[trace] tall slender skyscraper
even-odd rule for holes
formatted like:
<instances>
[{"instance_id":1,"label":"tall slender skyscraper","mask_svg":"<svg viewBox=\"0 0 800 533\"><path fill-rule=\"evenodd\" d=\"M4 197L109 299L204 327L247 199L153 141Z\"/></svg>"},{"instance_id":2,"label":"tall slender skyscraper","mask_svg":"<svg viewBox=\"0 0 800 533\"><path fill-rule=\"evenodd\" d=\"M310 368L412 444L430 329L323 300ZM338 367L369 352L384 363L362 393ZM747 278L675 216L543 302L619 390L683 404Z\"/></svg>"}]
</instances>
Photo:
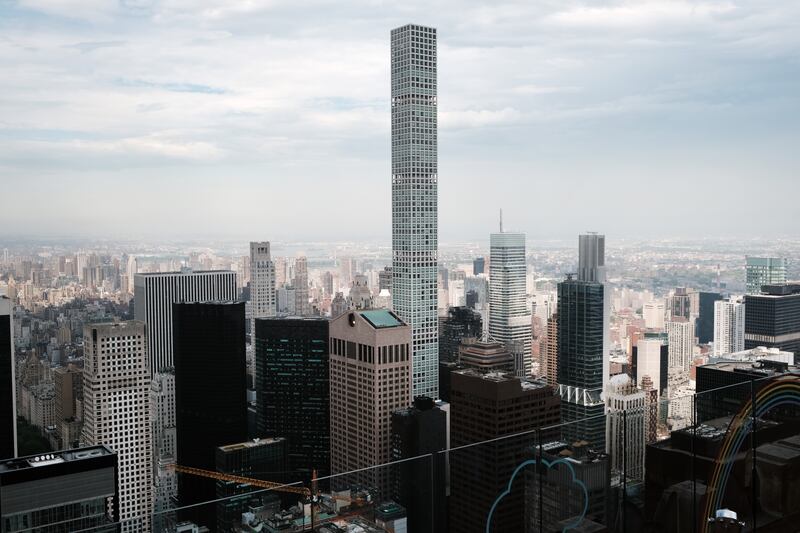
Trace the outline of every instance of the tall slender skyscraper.
<instances>
[{"instance_id":1,"label":"tall slender skyscraper","mask_svg":"<svg viewBox=\"0 0 800 533\"><path fill-rule=\"evenodd\" d=\"M308 282L307 257L303 256L298 256L295 261L295 275L294 279L295 297L295 311L298 316L308 316L310 312Z\"/></svg>"},{"instance_id":2,"label":"tall slender skyscraper","mask_svg":"<svg viewBox=\"0 0 800 533\"><path fill-rule=\"evenodd\" d=\"M252 316L250 334L255 337L255 327L254 322L256 318L270 317L275 315L276 311L275 272L275 266L271 258L269 242L250 242L250 274L251 278L250 291L250 297Z\"/></svg>"},{"instance_id":3,"label":"tall slender skyscraper","mask_svg":"<svg viewBox=\"0 0 800 533\"><path fill-rule=\"evenodd\" d=\"M0 459L16 457L17 451L15 367L13 336L13 306L10 299L5 296L0 296Z\"/></svg>"},{"instance_id":4,"label":"tall slender skyscraper","mask_svg":"<svg viewBox=\"0 0 800 533\"><path fill-rule=\"evenodd\" d=\"M731 353L743 351L745 347L745 306L742 298L732 297L728 300L719 300L714 303L714 327L713 332L714 348L713 352L715 356L719 356Z\"/></svg>"},{"instance_id":5,"label":"tall slender skyscraper","mask_svg":"<svg viewBox=\"0 0 800 533\"><path fill-rule=\"evenodd\" d=\"M489 334L495 340L506 344L508 349L523 361L523 368L519 369L518 376L530 376L531 364L532 320L526 304L526 258L525 233L492 233L490 239L489 326Z\"/></svg>"},{"instance_id":6,"label":"tall slender skyscraper","mask_svg":"<svg viewBox=\"0 0 800 533\"><path fill-rule=\"evenodd\" d=\"M584 281L605 283L605 236L592 232L579 235L579 253L578 276L578 281Z\"/></svg>"},{"instance_id":7,"label":"tall slender skyscraper","mask_svg":"<svg viewBox=\"0 0 800 533\"><path fill-rule=\"evenodd\" d=\"M438 216L437 109L437 29L409 24L391 31L391 120L392 142L392 239L393 257L392 286L393 308L412 329L413 397L420 396L438 397L438 318L437 314Z\"/></svg>"},{"instance_id":8,"label":"tall slender skyscraper","mask_svg":"<svg viewBox=\"0 0 800 533\"><path fill-rule=\"evenodd\" d=\"M105 445L118 454L119 518L123 523L122 531L140 532L149 531L153 505L152 498L152 447L150 394L151 382L146 355L145 324L138 321L91 324L84 328L84 368L83 372L84 422L81 441L87 446Z\"/></svg>"}]
</instances>

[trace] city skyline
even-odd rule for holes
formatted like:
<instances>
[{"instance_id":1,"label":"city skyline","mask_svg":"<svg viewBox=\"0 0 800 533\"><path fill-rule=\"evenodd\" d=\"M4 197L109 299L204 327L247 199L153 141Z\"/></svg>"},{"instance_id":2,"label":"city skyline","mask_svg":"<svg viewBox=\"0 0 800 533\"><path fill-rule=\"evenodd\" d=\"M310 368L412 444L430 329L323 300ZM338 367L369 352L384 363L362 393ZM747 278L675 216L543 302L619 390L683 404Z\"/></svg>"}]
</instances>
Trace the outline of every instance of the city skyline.
<instances>
[{"instance_id":1,"label":"city skyline","mask_svg":"<svg viewBox=\"0 0 800 533\"><path fill-rule=\"evenodd\" d=\"M377 199L389 197L389 103L384 86L389 77L388 29L410 21L439 28L440 90L440 239L447 240L481 237L491 230L497 207L506 207L509 227L535 237L565 237L599 226L610 235L668 236L792 234L790 209L753 221L728 216L728 207L747 198L752 183L790 195L797 190L790 148L798 128L789 118L797 108L794 69L785 69L795 47L793 3L772 1L754 7L742 3L698 2L549 6L498 5L491 12L476 4L432 14L413 5L376 14L362 9L354 22L348 11L319 10L252 3L238 10L229 6L193 10L170 4L126 3L113 7L76 3L20 3L3 6L0 27L8 38L0 47L8 62L26 62L5 85L0 163L7 191L60 198L43 212L16 201L0 215L3 232L56 235L71 227L72 236L199 236L285 239L386 238L391 232L390 215ZM375 198L356 213L338 213L333 204L356 190ZM306 218L297 220L290 202L271 202L271 209L260 209L263 198L290 197L298 190L315 191L303 197ZM96 203L91 211L77 209L88 198L109 193L125 201ZM642 189L643 182L669 184L653 196ZM300 13L307 25L297 29L285 21ZM214 206L212 218L202 209L183 209L189 203ZM681 211L700 210L709 215L699 219L680 216ZM769 38L747 39L769 28Z\"/></svg>"}]
</instances>

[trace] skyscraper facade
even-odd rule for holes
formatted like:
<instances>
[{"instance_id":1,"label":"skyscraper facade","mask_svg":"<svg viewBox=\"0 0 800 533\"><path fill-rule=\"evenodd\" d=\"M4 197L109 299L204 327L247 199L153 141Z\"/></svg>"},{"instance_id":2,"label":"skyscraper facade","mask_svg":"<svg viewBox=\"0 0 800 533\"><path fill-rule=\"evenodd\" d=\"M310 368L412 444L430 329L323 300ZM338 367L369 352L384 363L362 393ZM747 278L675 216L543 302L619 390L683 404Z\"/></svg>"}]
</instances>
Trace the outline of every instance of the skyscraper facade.
<instances>
[{"instance_id":1,"label":"skyscraper facade","mask_svg":"<svg viewBox=\"0 0 800 533\"><path fill-rule=\"evenodd\" d=\"M597 233L588 233L579 235L579 245L578 280L592 282L605 283L606 274L605 269L605 236Z\"/></svg>"},{"instance_id":2,"label":"skyscraper facade","mask_svg":"<svg viewBox=\"0 0 800 533\"><path fill-rule=\"evenodd\" d=\"M644 466L648 416L649 412L646 411L647 397L645 391L639 389L627 374L619 374L610 379L605 391L605 398L607 410L606 441L606 451L610 457L612 470L624 473L630 479L644 481Z\"/></svg>"},{"instance_id":3,"label":"skyscraper facade","mask_svg":"<svg viewBox=\"0 0 800 533\"><path fill-rule=\"evenodd\" d=\"M743 351L745 347L745 306L742 298L732 297L728 300L722 300L714 302L714 332L713 336L714 346L713 354L716 356Z\"/></svg>"},{"instance_id":4,"label":"skyscraper facade","mask_svg":"<svg viewBox=\"0 0 800 533\"><path fill-rule=\"evenodd\" d=\"M677 317L666 323L666 330L668 338L669 363L668 370L668 377L669 387L671 394L679 387L688 384L690 367L692 361L693 351L695 340L695 329L694 322L688 320L682 317Z\"/></svg>"},{"instance_id":5,"label":"skyscraper facade","mask_svg":"<svg viewBox=\"0 0 800 533\"><path fill-rule=\"evenodd\" d=\"M462 341L466 338L481 338L483 328L481 315L472 309L465 307L452 307L448 309L447 316L440 319L439 356L439 360L452 362L458 360L459 348Z\"/></svg>"},{"instance_id":6,"label":"skyscraper facade","mask_svg":"<svg viewBox=\"0 0 800 533\"><path fill-rule=\"evenodd\" d=\"M723 299L722 294L710 292L698 292L698 315L696 321L696 333L699 344L706 344L714 340L715 308L715 303Z\"/></svg>"},{"instance_id":7,"label":"skyscraper facade","mask_svg":"<svg viewBox=\"0 0 800 533\"><path fill-rule=\"evenodd\" d=\"M275 266L271 258L269 242L250 242L250 296L252 319L274 316L276 312L276 305ZM255 335L255 325L251 322L250 334Z\"/></svg>"},{"instance_id":8,"label":"skyscraper facade","mask_svg":"<svg viewBox=\"0 0 800 533\"><path fill-rule=\"evenodd\" d=\"M787 262L786 258L774 258L752 257L748 256L746 259L746 295L755 295L760 294L762 286L782 284L786 282Z\"/></svg>"},{"instance_id":9,"label":"skyscraper facade","mask_svg":"<svg viewBox=\"0 0 800 533\"><path fill-rule=\"evenodd\" d=\"M389 310L369 310L344 313L330 322L330 429L331 469L333 474L358 471L353 474L338 476L331 481L336 489L354 484L377 488L383 498L391 493L390 472L385 468L372 469L368 467L387 463L390 459L391 413L411 405L411 328Z\"/></svg>"},{"instance_id":10,"label":"skyscraper facade","mask_svg":"<svg viewBox=\"0 0 800 533\"><path fill-rule=\"evenodd\" d=\"M391 31L391 120L392 142L392 308L412 329L413 396L438 397L438 320L437 309L438 287L437 276L438 252L437 70L437 29L416 25L405 25Z\"/></svg>"},{"instance_id":11,"label":"skyscraper facade","mask_svg":"<svg viewBox=\"0 0 800 533\"><path fill-rule=\"evenodd\" d=\"M84 446L105 445L118 454L119 520L123 522L122 531L149 531L152 512L152 448L150 392L151 380L146 352L145 324L139 321L130 321L89 325L84 328L84 368L83 372L84 422L81 440Z\"/></svg>"},{"instance_id":12,"label":"skyscraper facade","mask_svg":"<svg viewBox=\"0 0 800 533\"><path fill-rule=\"evenodd\" d=\"M232 271L195 271L185 269L179 272L159 273L144 273L135 275L135 303L134 307L135 319L144 322L147 327L147 341L151 375L162 370L173 366L173 327L172 304L178 302L232 301L237 299L236 274Z\"/></svg>"},{"instance_id":13,"label":"skyscraper facade","mask_svg":"<svg viewBox=\"0 0 800 533\"><path fill-rule=\"evenodd\" d=\"M256 392L256 428L260 437L281 437L286 439L287 469L294 481L309 480L314 469L320 478L330 474L330 433L329 332L329 321L324 318L270 318L256 320L255 346L256 368L255 388Z\"/></svg>"},{"instance_id":14,"label":"skyscraper facade","mask_svg":"<svg viewBox=\"0 0 800 533\"><path fill-rule=\"evenodd\" d=\"M557 372L561 405L561 420L566 424L563 429L563 438L568 442L586 439L596 450L604 449L605 437L604 404L601 397L604 385L604 334L605 286L595 281L581 281L569 277L558 284L558 355Z\"/></svg>"},{"instance_id":15,"label":"skyscraper facade","mask_svg":"<svg viewBox=\"0 0 800 533\"><path fill-rule=\"evenodd\" d=\"M796 283L764 286L761 294L745 296L745 350L762 346L793 352L797 357L800 352L800 284Z\"/></svg>"},{"instance_id":16,"label":"skyscraper facade","mask_svg":"<svg viewBox=\"0 0 800 533\"><path fill-rule=\"evenodd\" d=\"M307 258L304 256L300 256L295 259L294 270L294 279L293 283L295 290L295 313L300 316L306 316L310 315L309 293L308 286L308 279Z\"/></svg>"},{"instance_id":17,"label":"skyscraper facade","mask_svg":"<svg viewBox=\"0 0 800 533\"><path fill-rule=\"evenodd\" d=\"M215 465L215 451L217 447L246 440L248 436L245 343L245 302L173 303L175 376L176 457L178 465L214 471ZM215 500L215 480L184 475L178 478L178 494L180 506L185 506ZM209 527L216 525L216 509L213 503L184 510L178 516Z\"/></svg>"},{"instance_id":18,"label":"skyscraper facade","mask_svg":"<svg viewBox=\"0 0 800 533\"><path fill-rule=\"evenodd\" d=\"M526 277L527 269L526 262L525 233L502 232L490 234L489 293L489 334L494 340L505 343L511 352L522 357L524 368L523 375L530 375L531 363L532 321L526 302Z\"/></svg>"},{"instance_id":19,"label":"skyscraper facade","mask_svg":"<svg viewBox=\"0 0 800 533\"><path fill-rule=\"evenodd\" d=\"M17 457L16 400L15 362L14 352L13 306L10 299L5 296L0 296L0 459Z\"/></svg>"}]
</instances>

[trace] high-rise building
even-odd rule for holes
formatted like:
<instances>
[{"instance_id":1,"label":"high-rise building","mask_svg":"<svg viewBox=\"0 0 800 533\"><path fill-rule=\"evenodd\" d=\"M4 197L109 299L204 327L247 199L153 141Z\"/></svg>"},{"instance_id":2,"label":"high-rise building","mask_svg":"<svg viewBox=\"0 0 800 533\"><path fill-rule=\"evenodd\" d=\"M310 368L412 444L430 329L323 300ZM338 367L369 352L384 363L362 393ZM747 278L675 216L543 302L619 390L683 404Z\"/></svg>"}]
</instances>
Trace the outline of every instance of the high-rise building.
<instances>
[{"instance_id":1,"label":"high-rise building","mask_svg":"<svg viewBox=\"0 0 800 533\"><path fill-rule=\"evenodd\" d=\"M379 271L378 275L379 277L379 291L387 290L390 294L392 291L392 266L386 266L383 270Z\"/></svg>"},{"instance_id":2,"label":"high-rise building","mask_svg":"<svg viewBox=\"0 0 800 533\"><path fill-rule=\"evenodd\" d=\"M395 474L393 481L392 499L400 504L407 510L409 531L424 533L436 533L446 531L446 471L444 464L435 464L432 470L430 464L424 464L419 460L402 461L447 450L447 413L430 398L419 397L414 400L414 406L394 412L391 419L391 458L394 463Z\"/></svg>"},{"instance_id":3,"label":"high-rise building","mask_svg":"<svg viewBox=\"0 0 800 533\"><path fill-rule=\"evenodd\" d=\"M708 344L714 340L715 308L715 303L723 299L722 295L718 293L706 292L698 292L698 314L696 322L696 333L699 344Z\"/></svg>"},{"instance_id":4,"label":"high-rise building","mask_svg":"<svg viewBox=\"0 0 800 533\"><path fill-rule=\"evenodd\" d=\"M248 438L245 345L245 302L173 303L173 315L175 378L176 456L178 465L214 471L215 466L215 451L218 446L244 441ZM216 493L214 480L183 475L178 478L178 498L181 507L214 500ZM178 516L212 528L216 523L216 509L212 503L182 510Z\"/></svg>"},{"instance_id":5,"label":"high-rise building","mask_svg":"<svg viewBox=\"0 0 800 533\"><path fill-rule=\"evenodd\" d=\"M154 490L155 494L154 503L156 513L163 513L171 508L173 503L177 496L177 477L173 467L176 460L176 428L175 405L175 378L174 369L170 368L162 372L157 372L153 377L151 388L151 405L152 413L151 418L153 446Z\"/></svg>"},{"instance_id":6,"label":"high-rise building","mask_svg":"<svg viewBox=\"0 0 800 533\"><path fill-rule=\"evenodd\" d=\"M605 449L605 421L603 417L605 408L601 396L607 374L604 370L607 358L605 347L605 322L606 300L604 284L594 281L581 281L569 277L558 284L558 379L562 420L565 425L561 436L567 443L586 439L595 450Z\"/></svg>"},{"instance_id":7,"label":"high-rise building","mask_svg":"<svg viewBox=\"0 0 800 533\"><path fill-rule=\"evenodd\" d=\"M590 233L579 235L579 257L577 279L581 281L605 283L606 279L605 264L605 236L591 231Z\"/></svg>"},{"instance_id":8,"label":"high-rise building","mask_svg":"<svg viewBox=\"0 0 800 533\"><path fill-rule=\"evenodd\" d=\"M291 475L291 481L308 481L315 469L319 478L330 474L330 387L337 385L329 382L329 321L324 318L272 318L256 320L255 350L256 366L256 420L257 434L266 437L281 437L286 439L287 459L287 470Z\"/></svg>"},{"instance_id":9,"label":"high-rise building","mask_svg":"<svg viewBox=\"0 0 800 533\"><path fill-rule=\"evenodd\" d=\"M7 296L0 296L0 459L17 457L16 400L16 390L14 344L13 309L12 301Z\"/></svg>"},{"instance_id":10,"label":"high-rise building","mask_svg":"<svg viewBox=\"0 0 800 533\"><path fill-rule=\"evenodd\" d=\"M788 261L784 258L774 258L752 257L748 256L746 259L746 295L760 295L763 285L779 285L787 282L786 278Z\"/></svg>"},{"instance_id":11,"label":"high-rise building","mask_svg":"<svg viewBox=\"0 0 800 533\"><path fill-rule=\"evenodd\" d=\"M745 348L749 349L761 346L778 348L782 350L793 352L796 356L800 354L800 282L780 285L767 285L762 288L762 294L745 296Z\"/></svg>"},{"instance_id":12,"label":"high-rise building","mask_svg":"<svg viewBox=\"0 0 800 533\"><path fill-rule=\"evenodd\" d=\"M728 300L719 300L714 303L714 322L713 337L714 347L713 354L717 356L745 350L745 307L743 299L732 297Z\"/></svg>"},{"instance_id":13,"label":"high-rise building","mask_svg":"<svg viewBox=\"0 0 800 533\"><path fill-rule=\"evenodd\" d=\"M483 373L473 368L452 372L450 435L451 439L450 466L450 497L449 530L454 533L485 533L489 510L499 494L506 490L512 474L519 463L527 458L536 437L528 432L557 425L559 420L559 399L552 388L541 382L507 373ZM492 532L526 531L523 525L524 504L522 491L516 490L506 496L494 512ZM552 430L542 430L543 438L553 438Z\"/></svg>"},{"instance_id":14,"label":"high-rise building","mask_svg":"<svg viewBox=\"0 0 800 533\"><path fill-rule=\"evenodd\" d=\"M694 323L682 317L677 317L666 323L666 330L668 338L669 354L668 382L670 391L674 391L679 387L688 383L690 367L692 361L695 342L695 332Z\"/></svg>"},{"instance_id":15,"label":"high-rise building","mask_svg":"<svg viewBox=\"0 0 800 533\"><path fill-rule=\"evenodd\" d=\"M0 461L0 529L3 533L87 531L94 533L114 533L118 531L118 491L117 478L119 474L116 454L104 445L42 454Z\"/></svg>"},{"instance_id":16,"label":"high-rise building","mask_svg":"<svg viewBox=\"0 0 800 533\"><path fill-rule=\"evenodd\" d=\"M656 392L657 398L664 394L668 388L669 348L667 339L660 336L639 339L637 345L633 347L632 361L635 370L634 375L639 386L644 390L647 380Z\"/></svg>"},{"instance_id":17,"label":"high-rise building","mask_svg":"<svg viewBox=\"0 0 800 533\"><path fill-rule=\"evenodd\" d=\"M606 417L606 452L609 456L611 461L611 467L614 472L623 473L628 479L644 481L644 458L649 417L649 411L646 411L647 403L647 396L645 392L639 389L626 373L611 377L605 391L605 398L607 410Z\"/></svg>"},{"instance_id":18,"label":"high-rise building","mask_svg":"<svg viewBox=\"0 0 800 533\"><path fill-rule=\"evenodd\" d=\"M439 341L439 361L455 361L458 359L459 347L462 341L466 338L482 338L483 327L481 315L468 307L452 307L448 309L447 316L441 318L439 326L440 330Z\"/></svg>"},{"instance_id":19,"label":"high-rise building","mask_svg":"<svg viewBox=\"0 0 800 533\"><path fill-rule=\"evenodd\" d=\"M345 313L330 321L330 419L331 469L333 474L353 472L333 479L334 488L339 489L354 485L377 488L382 498L391 493L389 469L368 468L390 462L391 413L411 405L411 328L396 315L388 310L368 310Z\"/></svg>"},{"instance_id":20,"label":"high-rise building","mask_svg":"<svg viewBox=\"0 0 800 533\"><path fill-rule=\"evenodd\" d=\"M437 277L438 255L437 66L437 29L411 24L391 30L392 205L392 286L393 310L412 328L413 396L438 397L438 286Z\"/></svg>"},{"instance_id":21,"label":"high-rise building","mask_svg":"<svg viewBox=\"0 0 800 533\"><path fill-rule=\"evenodd\" d=\"M492 339L506 344L513 353L517 354L521 353L524 364L524 375L530 375L531 364L532 320L526 301L526 271L525 233L500 232L491 234L490 238L489 293L490 310L489 317L489 333Z\"/></svg>"},{"instance_id":22,"label":"high-rise building","mask_svg":"<svg viewBox=\"0 0 800 533\"><path fill-rule=\"evenodd\" d=\"M53 370L53 377L55 396L54 408L56 424L59 429L63 420L74 420L78 413L77 405L82 401L83 385L83 369L70 363L67 367L60 367ZM62 448L68 449L76 447L76 443L66 438L67 436L62 434L61 437Z\"/></svg>"},{"instance_id":23,"label":"high-rise building","mask_svg":"<svg viewBox=\"0 0 800 533\"><path fill-rule=\"evenodd\" d=\"M558 383L558 312L555 312L547 319L546 332L543 345L541 348L544 364L544 369L543 374L548 385L555 388Z\"/></svg>"},{"instance_id":24,"label":"high-rise building","mask_svg":"<svg viewBox=\"0 0 800 533\"><path fill-rule=\"evenodd\" d=\"M116 452L118 459L119 520L123 523L122 530L131 532L150 531L152 508L152 448L150 392L151 381L146 352L145 323L138 321L91 324L84 327L83 413L84 421L81 442L86 446L105 445Z\"/></svg>"},{"instance_id":25,"label":"high-rise building","mask_svg":"<svg viewBox=\"0 0 800 533\"><path fill-rule=\"evenodd\" d=\"M353 309L371 309L373 306L373 295L368 285L368 279L366 275L360 274L356 274L354 278L348 297L349 303L349 307Z\"/></svg>"},{"instance_id":26,"label":"high-rise building","mask_svg":"<svg viewBox=\"0 0 800 533\"><path fill-rule=\"evenodd\" d=\"M688 320L693 319L692 314L692 302L695 294L693 290L688 289L685 287L676 287L671 293L667 300L668 303L669 319L675 321L681 318Z\"/></svg>"},{"instance_id":27,"label":"high-rise building","mask_svg":"<svg viewBox=\"0 0 800 533\"><path fill-rule=\"evenodd\" d=\"M473 276L477 276L484 273L485 269L485 257L478 257L473 260Z\"/></svg>"},{"instance_id":28,"label":"high-rise building","mask_svg":"<svg viewBox=\"0 0 800 533\"><path fill-rule=\"evenodd\" d=\"M258 439L221 446L215 449L216 472L280 483L285 482L286 460L286 441L282 438L269 438L267 439ZM232 481L218 480L216 484L217 515L216 532L221 533L237 533L242 531L242 514L253 508L262 507L267 499L273 499L278 496L273 492L260 490L253 486Z\"/></svg>"},{"instance_id":29,"label":"high-rise building","mask_svg":"<svg viewBox=\"0 0 800 533\"><path fill-rule=\"evenodd\" d=\"M250 298L252 319L274 316L276 312L275 266L271 258L269 242L250 242ZM253 336L255 332L254 323L251 323L250 331Z\"/></svg>"},{"instance_id":30,"label":"high-rise building","mask_svg":"<svg viewBox=\"0 0 800 533\"><path fill-rule=\"evenodd\" d=\"M141 273L135 275L134 319L144 322L147 327L147 343L151 374L173 366L173 327L172 304L183 302L207 302L236 300L237 296L236 273L232 271L195 271L185 269L179 272L157 273Z\"/></svg>"},{"instance_id":31,"label":"high-rise building","mask_svg":"<svg viewBox=\"0 0 800 533\"><path fill-rule=\"evenodd\" d=\"M663 300L654 300L650 302L646 302L643 306L643 318L645 321L645 328L652 329L663 330L665 323L665 304Z\"/></svg>"},{"instance_id":32,"label":"high-rise building","mask_svg":"<svg viewBox=\"0 0 800 533\"><path fill-rule=\"evenodd\" d=\"M304 256L299 256L295 259L294 268L294 279L293 283L295 290L295 313L300 316L310 316L310 311L308 281L307 258Z\"/></svg>"},{"instance_id":33,"label":"high-rise building","mask_svg":"<svg viewBox=\"0 0 800 533\"><path fill-rule=\"evenodd\" d=\"M478 339L468 338L463 341L459 347L458 358L458 363L463 367L472 368L486 372L497 371L516 373L515 363L516 363L514 356L503 343L489 340L485 341Z\"/></svg>"}]
</instances>

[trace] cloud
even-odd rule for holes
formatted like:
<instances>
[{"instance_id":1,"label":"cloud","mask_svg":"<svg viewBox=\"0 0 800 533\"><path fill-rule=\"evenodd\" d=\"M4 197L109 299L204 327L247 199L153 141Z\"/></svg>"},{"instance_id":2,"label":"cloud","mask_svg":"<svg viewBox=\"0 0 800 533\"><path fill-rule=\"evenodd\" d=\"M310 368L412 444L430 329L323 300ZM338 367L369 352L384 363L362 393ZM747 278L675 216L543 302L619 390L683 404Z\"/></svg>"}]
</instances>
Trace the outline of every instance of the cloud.
<instances>
[{"instance_id":1,"label":"cloud","mask_svg":"<svg viewBox=\"0 0 800 533\"><path fill-rule=\"evenodd\" d=\"M581 480L577 479L574 468L567 458L562 458L551 462L543 458L541 463L549 469L556 467L560 464L566 465L571 475L573 483L580 487L584 495L584 500L583 509L579 516L571 523L564 526L563 532L573 529L579 526L585 517L588 510L589 498L587 487ZM495 510L502 500L511 493L513 483L519 473L529 466L537 464L537 460L527 460L518 465L512 474L508 482L507 487L496 499L492 505L487 517L485 533L491 533L492 529L492 522Z\"/></svg>"}]
</instances>

